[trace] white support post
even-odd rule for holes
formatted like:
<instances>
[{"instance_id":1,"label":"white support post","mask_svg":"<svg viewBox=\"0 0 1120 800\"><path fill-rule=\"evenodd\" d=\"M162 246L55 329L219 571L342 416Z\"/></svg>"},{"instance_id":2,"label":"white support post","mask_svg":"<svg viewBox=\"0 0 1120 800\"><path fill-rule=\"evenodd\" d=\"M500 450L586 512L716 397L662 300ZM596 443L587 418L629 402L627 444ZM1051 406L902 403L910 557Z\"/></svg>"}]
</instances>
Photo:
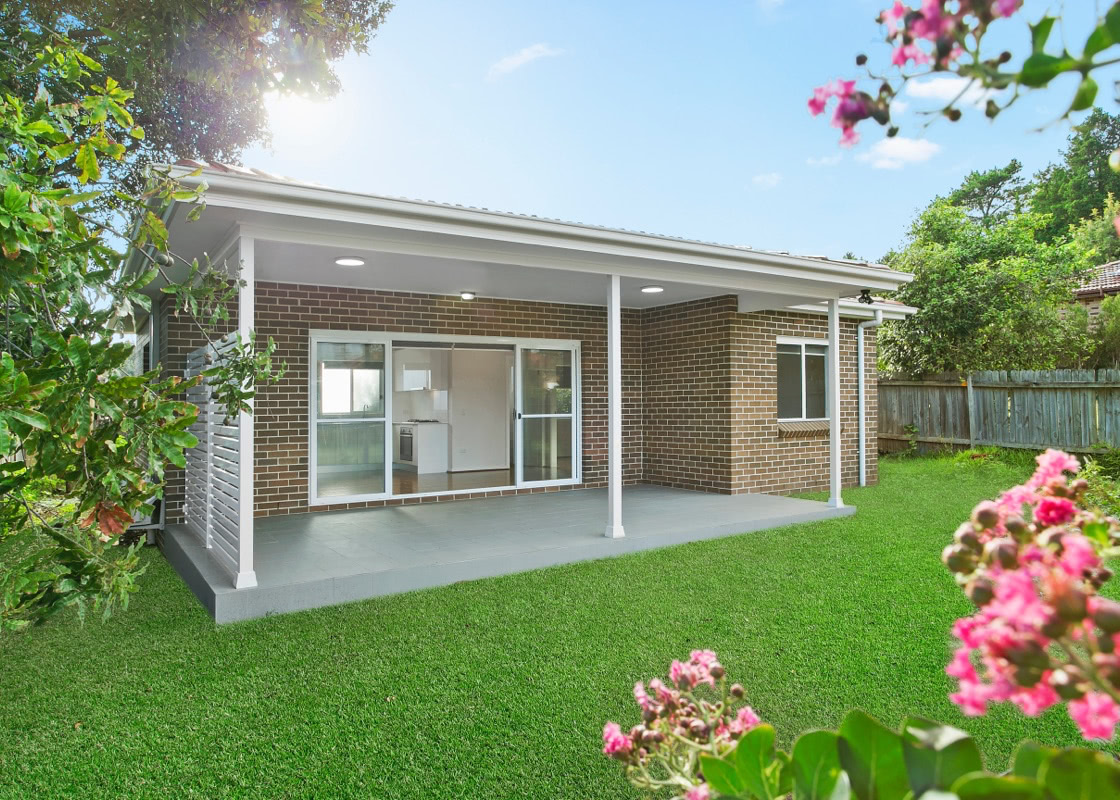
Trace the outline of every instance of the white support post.
<instances>
[{"instance_id":1,"label":"white support post","mask_svg":"<svg viewBox=\"0 0 1120 800\"><path fill-rule=\"evenodd\" d=\"M257 586L254 564L254 439L253 414L242 411L239 415L239 473L238 570L233 582L237 589ZM240 241L241 279L245 282L238 295L238 319L239 333L243 341L248 342L255 320L255 242L254 238L242 237ZM248 404L255 407L255 402L251 399Z\"/></svg>"},{"instance_id":2,"label":"white support post","mask_svg":"<svg viewBox=\"0 0 1120 800\"><path fill-rule=\"evenodd\" d=\"M604 535L609 538L620 538L624 536L622 513L622 383L621 346L621 306L620 275L611 275L607 320L608 416L608 521Z\"/></svg>"},{"instance_id":3,"label":"white support post","mask_svg":"<svg viewBox=\"0 0 1120 800\"><path fill-rule=\"evenodd\" d=\"M841 494L841 401L840 370L839 299L830 299L828 303L828 349L827 402L829 417L830 463L830 493L828 505L835 508L844 507Z\"/></svg>"}]
</instances>

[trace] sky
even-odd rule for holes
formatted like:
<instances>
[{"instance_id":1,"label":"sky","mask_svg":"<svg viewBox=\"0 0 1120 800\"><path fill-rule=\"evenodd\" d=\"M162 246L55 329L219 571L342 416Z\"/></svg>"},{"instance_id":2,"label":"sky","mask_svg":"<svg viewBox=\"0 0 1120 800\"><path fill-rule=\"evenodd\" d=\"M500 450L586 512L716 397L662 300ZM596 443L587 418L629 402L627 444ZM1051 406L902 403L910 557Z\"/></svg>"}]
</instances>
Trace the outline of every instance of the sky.
<instances>
[{"instance_id":1,"label":"sky","mask_svg":"<svg viewBox=\"0 0 1120 800\"><path fill-rule=\"evenodd\" d=\"M844 150L826 116L811 118L805 105L813 88L835 77L857 77L854 55L865 51L879 65L890 58L875 18L887 0L712 0L694 3L656 1L400 0L365 54L348 56L336 66L344 89L334 99L270 98L273 144L245 152L244 165L348 190L453 203L760 248L837 257L849 252L873 261L903 242L910 220L935 196L952 190L968 172L1020 160L1029 175L1060 157L1072 123L1059 120L1073 93L1070 81L1024 96L993 124L972 107L958 123L919 114L959 87L941 78L918 85L893 112L902 129L898 139L885 141L882 127L864 122L862 143ZM1021 55L1029 46L1026 23L1065 6L1066 25L1053 34L1079 53L1101 0L1027 1L1019 19L997 22L990 37L995 52L1006 47ZM1100 104L1115 113L1110 76L1102 75Z\"/></svg>"}]
</instances>

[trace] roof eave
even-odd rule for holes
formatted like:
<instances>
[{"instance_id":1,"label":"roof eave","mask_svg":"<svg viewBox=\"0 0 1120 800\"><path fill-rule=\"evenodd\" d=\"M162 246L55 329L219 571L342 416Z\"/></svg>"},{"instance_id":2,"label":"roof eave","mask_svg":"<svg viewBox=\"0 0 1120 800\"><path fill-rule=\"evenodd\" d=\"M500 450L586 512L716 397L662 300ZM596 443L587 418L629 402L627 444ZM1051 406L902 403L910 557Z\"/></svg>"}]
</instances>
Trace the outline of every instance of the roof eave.
<instances>
[{"instance_id":1,"label":"roof eave","mask_svg":"<svg viewBox=\"0 0 1120 800\"><path fill-rule=\"evenodd\" d=\"M737 265L776 268L822 279L868 285L870 289L891 290L913 279L912 275L880 267L865 266L801 256L787 255L663 236L455 206L350 192L278 180L251 174L234 174L205 168L200 171L179 166L181 180L189 185L205 181L208 187L206 198L209 203L237 206L239 200L246 201L256 198L283 202L317 217L333 210L384 214L401 219L450 223L479 231L532 233L591 246L626 246L674 254L686 261L690 256L721 259L732 269Z\"/></svg>"}]
</instances>

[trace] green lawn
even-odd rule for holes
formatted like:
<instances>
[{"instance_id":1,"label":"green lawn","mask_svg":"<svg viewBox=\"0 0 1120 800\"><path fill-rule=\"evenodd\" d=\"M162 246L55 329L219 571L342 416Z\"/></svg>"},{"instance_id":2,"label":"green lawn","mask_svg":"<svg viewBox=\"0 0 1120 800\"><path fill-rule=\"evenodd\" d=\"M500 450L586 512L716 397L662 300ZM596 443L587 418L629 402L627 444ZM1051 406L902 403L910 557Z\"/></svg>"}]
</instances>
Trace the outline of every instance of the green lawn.
<instances>
[{"instance_id":1,"label":"green lawn","mask_svg":"<svg viewBox=\"0 0 1120 800\"><path fill-rule=\"evenodd\" d=\"M1032 721L1005 707L983 719L965 720L947 700L948 629L968 606L939 562L939 552L975 502L1024 477L1003 464L961 465L945 458L885 462L881 486L846 493L860 511L853 517L385 598L347 606L216 628L157 552L149 552L142 589L129 611L105 623L65 620L0 642L0 797L140 797L615 798L628 796L616 765L599 755L601 727L608 717L629 726L638 719L629 693L635 680L664 673L669 660L701 647L713 648L764 719L776 725L787 745L799 730L836 725L847 708L858 706L894 725L909 712L963 725L977 736L993 769L1003 768L1015 741L1028 736L1063 746L1079 740L1063 709Z\"/></svg>"}]
</instances>

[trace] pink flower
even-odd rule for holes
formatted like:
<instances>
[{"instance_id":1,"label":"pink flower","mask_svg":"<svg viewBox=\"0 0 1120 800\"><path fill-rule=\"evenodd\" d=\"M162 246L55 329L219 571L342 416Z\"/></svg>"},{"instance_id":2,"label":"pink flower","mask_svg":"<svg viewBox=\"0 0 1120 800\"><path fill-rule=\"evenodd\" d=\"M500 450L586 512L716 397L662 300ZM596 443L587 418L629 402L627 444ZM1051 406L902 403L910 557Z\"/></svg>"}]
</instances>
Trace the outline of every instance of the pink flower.
<instances>
[{"instance_id":1,"label":"pink flower","mask_svg":"<svg viewBox=\"0 0 1120 800\"><path fill-rule=\"evenodd\" d=\"M923 51L914 43L909 43L896 48L893 53L892 64L896 66L902 67L912 60L917 65L928 63L929 59L928 55Z\"/></svg>"},{"instance_id":2,"label":"pink flower","mask_svg":"<svg viewBox=\"0 0 1120 800\"><path fill-rule=\"evenodd\" d=\"M1078 534L1069 534L1062 537L1062 553L1058 562L1064 571L1073 578L1082 578L1086 569L1094 569L1100 565L1100 558L1091 541L1085 536Z\"/></svg>"},{"instance_id":3,"label":"pink flower","mask_svg":"<svg viewBox=\"0 0 1120 800\"><path fill-rule=\"evenodd\" d=\"M649 681L649 690L653 692L657 696L658 702L665 704L674 698L672 693L659 678L654 678Z\"/></svg>"},{"instance_id":4,"label":"pink flower","mask_svg":"<svg viewBox=\"0 0 1120 800\"><path fill-rule=\"evenodd\" d=\"M1035 521L1044 527L1049 527L1064 524L1075 517L1078 509L1073 502L1066 498L1045 496L1041 498L1034 512Z\"/></svg>"},{"instance_id":5,"label":"pink flower","mask_svg":"<svg viewBox=\"0 0 1120 800\"><path fill-rule=\"evenodd\" d=\"M1034 506L1038 501L1038 497L1031 487L1023 485L1014 487L1004 492L1001 496L998 504L1009 513L1018 515L1022 513L1024 505Z\"/></svg>"},{"instance_id":6,"label":"pink flower","mask_svg":"<svg viewBox=\"0 0 1120 800\"><path fill-rule=\"evenodd\" d=\"M903 5L900 0L895 0L894 5L882 12L881 17L888 30L888 38L895 36L898 32L900 27L898 21L902 19L909 13L910 9Z\"/></svg>"},{"instance_id":7,"label":"pink flower","mask_svg":"<svg viewBox=\"0 0 1120 800\"><path fill-rule=\"evenodd\" d=\"M1116 725L1120 722L1120 706L1106 694L1102 692L1090 692L1080 699L1069 701L1068 706L1069 715L1078 727L1085 739L1100 739L1109 741L1113 739Z\"/></svg>"},{"instance_id":8,"label":"pink flower","mask_svg":"<svg viewBox=\"0 0 1120 800\"><path fill-rule=\"evenodd\" d=\"M812 115L816 116L821 114L825 109L828 101L833 94L831 85L818 87L813 90L813 95L808 102L808 107Z\"/></svg>"},{"instance_id":9,"label":"pink flower","mask_svg":"<svg viewBox=\"0 0 1120 800\"><path fill-rule=\"evenodd\" d=\"M705 783L697 786L688 791L684 796L685 800L710 800L711 796L709 786Z\"/></svg>"},{"instance_id":10,"label":"pink flower","mask_svg":"<svg viewBox=\"0 0 1120 800\"><path fill-rule=\"evenodd\" d=\"M732 733L740 735L749 731L760 724L760 719L750 706L739 709L736 718L732 720L728 727Z\"/></svg>"},{"instance_id":11,"label":"pink flower","mask_svg":"<svg viewBox=\"0 0 1120 800\"><path fill-rule=\"evenodd\" d=\"M620 726L616 723L612 722L608 722L604 727L603 732L603 739L604 743L603 754L612 757L624 757L629 754L632 746L630 739L622 733Z\"/></svg>"},{"instance_id":12,"label":"pink flower","mask_svg":"<svg viewBox=\"0 0 1120 800\"><path fill-rule=\"evenodd\" d=\"M1064 472L1076 473L1080 468L1080 462L1075 457L1056 449L1049 449L1035 458L1039 466L1030 480L1026 484L1028 488L1035 489L1040 488L1056 478L1064 479Z\"/></svg>"},{"instance_id":13,"label":"pink flower","mask_svg":"<svg viewBox=\"0 0 1120 800\"><path fill-rule=\"evenodd\" d=\"M1022 0L995 0L992 4L992 12L995 17L1008 17L1015 13L1021 6Z\"/></svg>"},{"instance_id":14,"label":"pink flower","mask_svg":"<svg viewBox=\"0 0 1120 800\"><path fill-rule=\"evenodd\" d=\"M1048 708L1059 702L1059 698L1048 682L1049 672L1045 672L1041 680L1032 688L1020 688L1011 695L1010 700L1018 706L1025 715L1033 717L1037 716Z\"/></svg>"},{"instance_id":15,"label":"pink flower","mask_svg":"<svg viewBox=\"0 0 1120 800\"><path fill-rule=\"evenodd\" d=\"M967 646L955 649L953 658L945 669L946 673L952 677L956 677L962 681L978 681L976 670L971 660L971 649Z\"/></svg>"},{"instance_id":16,"label":"pink flower","mask_svg":"<svg viewBox=\"0 0 1120 800\"><path fill-rule=\"evenodd\" d=\"M710 650L693 650L690 654L690 662L694 665L701 666L709 670L712 665L718 663L718 659L715 653Z\"/></svg>"},{"instance_id":17,"label":"pink flower","mask_svg":"<svg viewBox=\"0 0 1120 800\"><path fill-rule=\"evenodd\" d=\"M657 706L650 698L646 691L643 683L640 681L635 683L633 691L634 697L637 703L643 710L653 713L657 713Z\"/></svg>"},{"instance_id":18,"label":"pink flower","mask_svg":"<svg viewBox=\"0 0 1120 800\"><path fill-rule=\"evenodd\" d=\"M958 693L950 694L950 701L959 706L963 714L967 716L983 716L986 712L989 699L991 699L989 687L978 681L961 681Z\"/></svg>"},{"instance_id":19,"label":"pink flower","mask_svg":"<svg viewBox=\"0 0 1120 800\"><path fill-rule=\"evenodd\" d=\"M858 143L860 139L859 134L854 127L848 127L843 130L840 141L841 146L846 147L852 147Z\"/></svg>"}]
</instances>

